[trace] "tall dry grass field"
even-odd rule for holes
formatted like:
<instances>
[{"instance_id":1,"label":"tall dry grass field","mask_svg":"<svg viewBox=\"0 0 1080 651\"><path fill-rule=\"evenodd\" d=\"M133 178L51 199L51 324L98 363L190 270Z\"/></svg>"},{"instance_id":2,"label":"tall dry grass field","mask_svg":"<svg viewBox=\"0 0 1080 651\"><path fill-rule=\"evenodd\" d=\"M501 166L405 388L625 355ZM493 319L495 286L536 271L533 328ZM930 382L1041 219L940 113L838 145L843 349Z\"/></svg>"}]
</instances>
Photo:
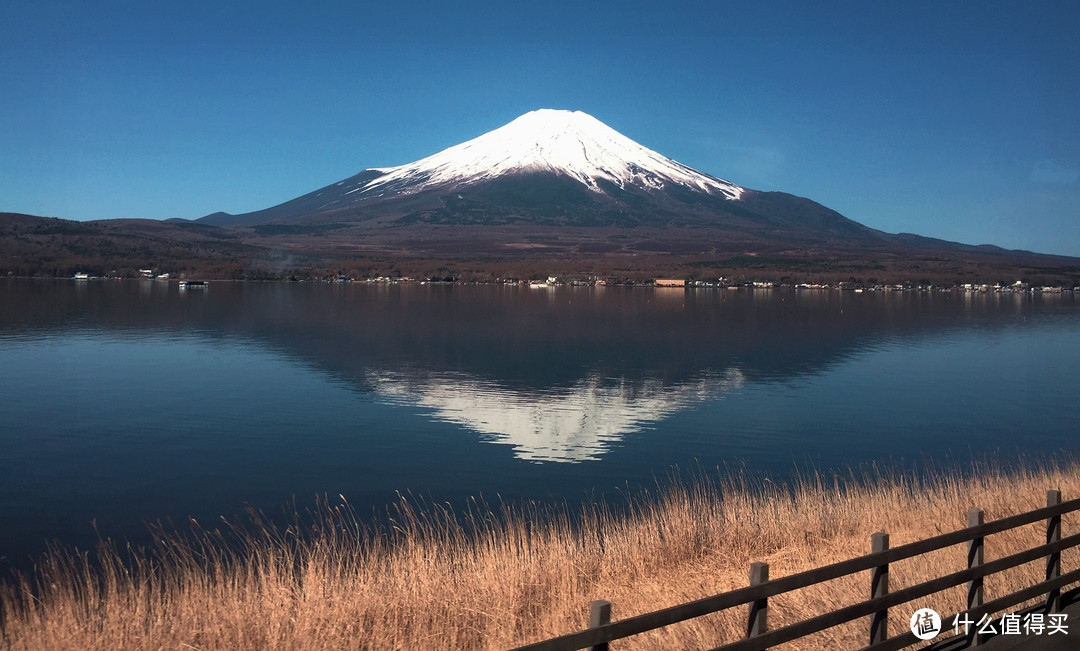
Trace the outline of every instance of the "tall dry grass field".
<instances>
[{"instance_id":1,"label":"tall dry grass field","mask_svg":"<svg viewBox=\"0 0 1080 651\"><path fill-rule=\"evenodd\" d=\"M280 529L255 517L248 525L193 526L191 533L158 532L158 547L138 551L103 543L94 555L58 549L42 560L35 573L7 582L0 590L0 649L501 649L584 628L589 600L610 600L616 620L747 585L750 562L766 561L773 579L867 553L873 532L888 531L895 546L964 527L969 508L983 508L989 521L1044 506L1046 489L1060 489L1066 499L1080 496L1080 461L1055 459L1014 471L979 466L971 474L941 473L928 477L878 472L846 477L813 476L783 487L733 474L672 484L633 499L617 515L598 506L578 513L537 508L473 505L464 514L402 501L391 526L374 529L360 524L345 502L321 505L307 522ZM614 643L614 649L707 648L742 636L745 607ZM864 573L770 599L770 628L867 599L870 578ZM967 567L965 545L890 566L890 588L896 589ZM866 644L868 621L861 620L785 646L791 649L843 649ZM1044 526L1034 525L986 539L986 560L1043 542ZM986 599L1041 581L1044 566L1035 563L986 579ZM908 612L926 605L943 613L963 610L963 587L894 611L891 631L905 631ZM1080 531L1080 520L1064 517L1064 535ZM1064 554L1065 570L1079 566L1080 554Z\"/></svg>"}]
</instances>

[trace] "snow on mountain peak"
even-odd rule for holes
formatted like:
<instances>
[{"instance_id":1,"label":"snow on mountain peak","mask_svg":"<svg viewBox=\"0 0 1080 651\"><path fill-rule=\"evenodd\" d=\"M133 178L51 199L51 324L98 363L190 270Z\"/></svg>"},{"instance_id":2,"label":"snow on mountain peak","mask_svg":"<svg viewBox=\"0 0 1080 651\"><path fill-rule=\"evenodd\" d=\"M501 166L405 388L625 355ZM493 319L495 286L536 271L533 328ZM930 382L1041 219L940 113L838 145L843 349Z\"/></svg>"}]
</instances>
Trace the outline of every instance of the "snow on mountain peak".
<instances>
[{"instance_id":1,"label":"snow on mountain peak","mask_svg":"<svg viewBox=\"0 0 1080 651\"><path fill-rule=\"evenodd\" d=\"M383 175L352 190L365 195L382 193L383 188L409 193L444 184L469 184L516 172L553 172L571 177L597 192L602 191L596 181L603 179L624 188L630 185L645 189L661 189L670 184L687 186L703 192L736 199L742 195L743 187L703 174L636 143L584 112L548 109L540 109L525 114L497 129L413 163L391 168L377 168Z\"/></svg>"}]
</instances>

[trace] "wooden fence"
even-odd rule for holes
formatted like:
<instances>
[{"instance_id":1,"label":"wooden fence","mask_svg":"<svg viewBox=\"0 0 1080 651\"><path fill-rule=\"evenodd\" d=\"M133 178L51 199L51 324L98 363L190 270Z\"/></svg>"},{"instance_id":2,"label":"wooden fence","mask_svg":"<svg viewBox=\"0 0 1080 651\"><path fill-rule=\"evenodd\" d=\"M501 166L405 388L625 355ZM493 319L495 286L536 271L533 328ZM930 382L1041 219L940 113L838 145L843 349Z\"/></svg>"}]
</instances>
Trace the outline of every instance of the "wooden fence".
<instances>
[{"instance_id":1,"label":"wooden fence","mask_svg":"<svg viewBox=\"0 0 1080 651\"><path fill-rule=\"evenodd\" d=\"M1047 507L987 523L980 508L969 511L967 528L890 549L888 533L873 534L871 554L773 580L768 579L768 564L752 563L750 570L750 586L695 601L612 622L612 605L606 601L592 601L588 629L520 647L517 651L568 651L589 647L596 651L607 651L610 642L725 609L748 605L746 638L718 647L712 651L756 651L803 637L862 617L871 616L865 651L885 651L898 649L921 642L903 620L900 635L888 636L890 608L967 582L967 610L941 618L943 629L959 614L975 621L1032 599L1044 597L1046 612L1059 611L1062 587L1080 580L1080 569L1061 574L1061 551L1080 546L1080 534L1061 537L1061 515L1080 510L1080 498L1062 503L1060 491L1052 490L1047 493ZM867 570L871 570L870 599L772 631L768 630L768 598ZM896 591L888 591L888 564L963 543L968 543L967 569ZM997 560L985 561L983 551L984 537L1046 519L1046 543ZM983 599L983 577L1042 558L1046 560L1045 581L985 603ZM983 641L972 626L968 632L969 644L978 645Z\"/></svg>"}]
</instances>

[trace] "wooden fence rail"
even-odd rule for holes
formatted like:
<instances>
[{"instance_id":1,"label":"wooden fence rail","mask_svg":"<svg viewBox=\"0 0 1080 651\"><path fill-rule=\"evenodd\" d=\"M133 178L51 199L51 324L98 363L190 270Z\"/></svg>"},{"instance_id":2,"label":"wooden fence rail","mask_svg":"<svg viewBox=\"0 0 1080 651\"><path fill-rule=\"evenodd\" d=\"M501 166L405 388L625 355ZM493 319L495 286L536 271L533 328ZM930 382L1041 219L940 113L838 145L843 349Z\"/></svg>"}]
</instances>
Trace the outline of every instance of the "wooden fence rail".
<instances>
[{"instance_id":1,"label":"wooden fence rail","mask_svg":"<svg viewBox=\"0 0 1080 651\"><path fill-rule=\"evenodd\" d=\"M520 647L516 651L569 651L588 647L597 651L607 651L610 642L722 610L748 605L746 638L718 647L714 651L758 651L870 615L867 651L891 651L920 642L904 623L904 633L888 637L889 608L967 583L967 610L941 618L944 624L962 613L977 621L982 617L1044 595L1046 612L1058 611L1062 587L1080 581L1080 569L1061 573L1061 551L1080 546L1080 534L1061 537L1061 515L1080 510L1080 498L1062 503L1060 491L1052 490L1047 493L1047 507L986 523L980 509L971 509L966 528L890 549L887 533L873 534L871 554L773 580L768 579L768 564L752 563L748 587L612 622L612 604L603 600L591 602L589 629ZM768 598L867 570L871 571L871 599L771 631L767 628ZM890 593L888 581L888 564L964 543L968 544L968 568ZM993 561L986 561L982 550L985 537L1046 519L1046 543ZM984 603L983 577L1042 558L1046 559L1045 581ZM978 646L983 640L971 627L968 643Z\"/></svg>"}]
</instances>

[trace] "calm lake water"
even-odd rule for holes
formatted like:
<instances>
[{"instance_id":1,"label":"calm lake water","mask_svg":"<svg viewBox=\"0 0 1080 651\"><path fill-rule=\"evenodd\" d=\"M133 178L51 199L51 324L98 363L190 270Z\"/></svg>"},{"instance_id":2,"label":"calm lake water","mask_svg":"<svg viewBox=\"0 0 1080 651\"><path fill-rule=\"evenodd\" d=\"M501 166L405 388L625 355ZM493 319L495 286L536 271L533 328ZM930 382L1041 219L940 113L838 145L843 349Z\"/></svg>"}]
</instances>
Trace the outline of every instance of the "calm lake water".
<instances>
[{"instance_id":1,"label":"calm lake water","mask_svg":"<svg viewBox=\"0 0 1080 651\"><path fill-rule=\"evenodd\" d=\"M0 557L0 565L23 566L52 539L85 546L95 541L91 520L106 537L140 539L145 521L192 516L204 522L241 513L246 504L273 512L294 498L302 509L321 494L344 495L360 512L383 511L401 490L462 506L470 496L573 503L654 485L676 466L733 467L786 479L795 468L842 469L872 462L966 466L987 454L1005 460L1078 448L1080 440L1080 298L1070 294L1023 295L648 288L525 288L494 286L348 285L214 283L206 290L180 290L175 283L148 281L0 281Z\"/></svg>"}]
</instances>

